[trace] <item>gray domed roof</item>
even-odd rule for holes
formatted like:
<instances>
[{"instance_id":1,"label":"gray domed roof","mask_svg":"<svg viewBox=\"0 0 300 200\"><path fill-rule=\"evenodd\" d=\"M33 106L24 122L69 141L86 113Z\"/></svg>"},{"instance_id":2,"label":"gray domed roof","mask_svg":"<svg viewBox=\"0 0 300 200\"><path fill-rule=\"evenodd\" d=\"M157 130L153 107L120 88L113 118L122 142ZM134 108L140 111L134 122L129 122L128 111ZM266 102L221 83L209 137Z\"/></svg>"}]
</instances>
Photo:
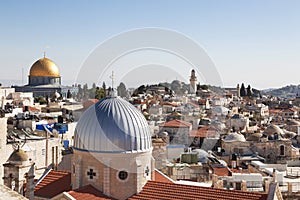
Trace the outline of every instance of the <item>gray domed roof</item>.
<instances>
[{"instance_id":1,"label":"gray domed roof","mask_svg":"<svg viewBox=\"0 0 300 200\"><path fill-rule=\"evenodd\" d=\"M234 142L236 141L245 142L246 140L244 136L245 135L243 135L239 133L233 132L235 133L231 133L224 138L224 141L227 142Z\"/></svg>"},{"instance_id":2,"label":"gray domed roof","mask_svg":"<svg viewBox=\"0 0 300 200\"><path fill-rule=\"evenodd\" d=\"M10 156L8 160L9 163L23 162L28 161L28 157L26 153L23 150L18 148L18 149L15 150Z\"/></svg>"},{"instance_id":3,"label":"gray domed roof","mask_svg":"<svg viewBox=\"0 0 300 200\"><path fill-rule=\"evenodd\" d=\"M152 146L151 140L151 136L148 124L144 116L132 105L119 97L108 97L98 102L90 107L84 112L76 126L75 130L74 149L97 152L111 152L144 151L150 150Z\"/></svg>"}]
</instances>

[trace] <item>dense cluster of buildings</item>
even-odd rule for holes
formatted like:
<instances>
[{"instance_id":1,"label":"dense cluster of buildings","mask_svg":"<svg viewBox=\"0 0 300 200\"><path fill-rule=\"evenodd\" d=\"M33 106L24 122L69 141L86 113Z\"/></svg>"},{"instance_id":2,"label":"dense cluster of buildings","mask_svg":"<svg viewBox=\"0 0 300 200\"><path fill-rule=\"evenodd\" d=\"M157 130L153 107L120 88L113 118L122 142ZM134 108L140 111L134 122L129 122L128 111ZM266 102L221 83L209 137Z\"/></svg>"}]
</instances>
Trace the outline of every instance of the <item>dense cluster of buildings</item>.
<instances>
[{"instance_id":1,"label":"dense cluster of buildings","mask_svg":"<svg viewBox=\"0 0 300 200\"><path fill-rule=\"evenodd\" d=\"M0 191L7 196L19 195L20 199L148 199L299 199L300 189L300 120L300 97L285 99L245 96L241 97L239 88L227 88L218 93L197 86L196 72L192 70L190 78L190 89L182 95L170 93L162 86L150 87L143 93L124 99L117 96L115 90L110 91L106 98L99 100L91 99L85 102L79 102L67 96L67 92L76 93L76 88L62 86L59 71L54 62L45 57L34 63L30 70L28 85L10 88L0 87L1 107L0 130L0 174L3 179ZM50 99L43 105L33 102L36 96L43 96Z\"/></svg>"}]
</instances>

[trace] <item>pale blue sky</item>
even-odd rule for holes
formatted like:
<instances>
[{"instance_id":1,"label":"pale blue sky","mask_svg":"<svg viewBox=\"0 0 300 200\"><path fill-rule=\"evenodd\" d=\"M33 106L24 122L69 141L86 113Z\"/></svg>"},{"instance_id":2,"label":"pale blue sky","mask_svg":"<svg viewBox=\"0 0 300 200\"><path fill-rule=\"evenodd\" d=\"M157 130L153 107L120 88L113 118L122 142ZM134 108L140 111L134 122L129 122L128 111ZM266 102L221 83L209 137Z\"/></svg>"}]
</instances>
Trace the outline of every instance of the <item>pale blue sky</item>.
<instances>
[{"instance_id":1,"label":"pale blue sky","mask_svg":"<svg viewBox=\"0 0 300 200\"><path fill-rule=\"evenodd\" d=\"M210 0L204 1L173 0L147 1L138 0L102 1L65 0L59 1L10 1L0 1L0 45L0 80L14 79L22 80L22 68L24 68L26 83L29 69L33 62L43 56L43 52L46 48L47 56L58 64L64 81L76 79L76 75L85 59L93 49L102 42L118 33L133 29L147 27L159 27L174 30L186 35L203 47L214 62L225 86L234 86L238 83L244 82L260 89L283 86L289 84L299 84L300 64L300 1L241 1L214 1ZM190 71L185 71L186 77ZM170 80L170 76L164 80Z\"/></svg>"}]
</instances>

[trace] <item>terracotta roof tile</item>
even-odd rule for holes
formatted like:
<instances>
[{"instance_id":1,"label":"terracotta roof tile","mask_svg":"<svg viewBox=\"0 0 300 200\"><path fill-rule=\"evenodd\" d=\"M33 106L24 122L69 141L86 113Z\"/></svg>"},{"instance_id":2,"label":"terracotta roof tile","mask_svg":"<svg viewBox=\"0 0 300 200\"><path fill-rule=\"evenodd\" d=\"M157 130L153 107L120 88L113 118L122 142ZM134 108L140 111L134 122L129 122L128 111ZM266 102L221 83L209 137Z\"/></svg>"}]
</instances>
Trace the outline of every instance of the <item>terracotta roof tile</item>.
<instances>
[{"instance_id":1,"label":"terracotta roof tile","mask_svg":"<svg viewBox=\"0 0 300 200\"><path fill-rule=\"evenodd\" d=\"M71 173L69 172L52 170L44 177L39 184L35 186L34 191L34 195L37 196L47 198L51 198L63 192L68 191L71 189Z\"/></svg>"},{"instance_id":2,"label":"terracotta roof tile","mask_svg":"<svg viewBox=\"0 0 300 200\"><path fill-rule=\"evenodd\" d=\"M163 105L175 107L178 107L178 104L177 103L165 102L164 101Z\"/></svg>"},{"instance_id":3,"label":"terracotta roof tile","mask_svg":"<svg viewBox=\"0 0 300 200\"><path fill-rule=\"evenodd\" d=\"M227 200L238 200L242 199L253 200L267 200L267 193L248 192L233 190L218 189L214 188L203 187L178 184L165 183L152 181L148 181L140 193L132 196L128 200L153 200L158 199L171 200L175 199L180 200L194 200L198 199L207 200L217 200L222 199Z\"/></svg>"},{"instance_id":4,"label":"terracotta roof tile","mask_svg":"<svg viewBox=\"0 0 300 200\"><path fill-rule=\"evenodd\" d=\"M216 129L212 127L208 126L204 126L202 127L197 130L191 130L190 132L190 136L193 137L200 137L205 138L211 136L215 136L216 132Z\"/></svg>"},{"instance_id":5,"label":"terracotta roof tile","mask_svg":"<svg viewBox=\"0 0 300 200\"><path fill-rule=\"evenodd\" d=\"M161 124L158 126L169 127L179 127L177 128L182 127L186 127L188 128L192 126L192 124L188 122L180 120L175 119L177 120L172 120Z\"/></svg>"},{"instance_id":6,"label":"terracotta roof tile","mask_svg":"<svg viewBox=\"0 0 300 200\"><path fill-rule=\"evenodd\" d=\"M105 195L100 191L95 188L91 185L87 185L72 191L69 191L68 193L77 200L114 200L114 199Z\"/></svg>"},{"instance_id":7,"label":"terracotta roof tile","mask_svg":"<svg viewBox=\"0 0 300 200\"><path fill-rule=\"evenodd\" d=\"M174 183L171 178L168 177L161 172L156 169L155 168L155 173L154 178L156 182L172 183Z\"/></svg>"},{"instance_id":8,"label":"terracotta roof tile","mask_svg":"<svg viewBox=\"0 0 300 200\"><path fill-rule=\"evenodd\" d=\"M215 175L220 176L231 176L231 174L230 170L226 167L220 167L222 168L218 167L219 168L215 167L217 168L213 168L213 171Z\"/></svg>"}]
</instances>

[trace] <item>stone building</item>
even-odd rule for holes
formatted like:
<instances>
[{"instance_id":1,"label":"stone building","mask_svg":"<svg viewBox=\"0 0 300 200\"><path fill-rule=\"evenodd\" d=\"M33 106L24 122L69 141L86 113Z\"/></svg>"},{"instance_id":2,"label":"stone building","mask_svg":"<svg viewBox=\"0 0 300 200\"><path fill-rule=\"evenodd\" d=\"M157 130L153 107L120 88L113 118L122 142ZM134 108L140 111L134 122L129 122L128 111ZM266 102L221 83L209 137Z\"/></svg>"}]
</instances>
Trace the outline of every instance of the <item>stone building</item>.
<instances>
[{"instance_id":1,"label":"stone building","mask_svg":"<svg viewBox=\"0 0 300 200\"><path fill-rule=\"evenodd\" d=\"M33 171L34 163L30 162L28 157L26 153L21 149L18 148L11 154L7 162L8 163L3 164L4 168L4 175L3 177L4 185L21 194L25 195L24 192L24 187L25 183L31 183L31 188L28 184L26 197L33 197L33 187L32 189L34 174L33 176ZM27 173L32 172L29 174Z\"/></svg>"},{"instance_id":2,"label":"stone building","mask_svg":"<svg viewBox=\"0 0 300 200\"><path fill-rule=\"evenodd\" d=\"M91 106L83 115L80 119L75 130L74 148L72 177L73 190L89 184L102 192L107 196L117 199L126 199L134 194L140 192L147 181L152 179L152 173L154 169L154 159L152 159L152 149L151 136L147 122L142 114L129 103L121 98L112 96L102 100Z\"/></svg>"},{"instance_id":3,"label":"stone building","mask_svg":"<svg viewBox=\"0 0 300 200\"><path fill-rule=\"evenodd\" d=\"M177 120L173 120L160 124L159 126L160 130L158 131L163 132L167 132L168 134L169 140L169 144L182 144L186 146L189 146L190 144L190 134L189 134L192 129L192 124L188 122L175 119Z\"/></svg>"},{"instance_id":4,"label":"stone building","mask_svg":"<svg viewBox=\"0 0 300 200\"><path fill-rule=\"evenodd\" d=\"M229 158L232 154L236 154L240 156L247 155L258 155L264 158L266 163L273 163L284 164L291 160L298 160L300 156L299 149L292 145L292 138L296 135L286 132L275 125L271 125L262 133L256 133L252 134L246 139L242 134L238 133L232 133L223 139L222 144L222 148L224 151L223 155L227 155ZM231 165L230 159L229 160L228 160Z\"/></svg>"}]
</instances>

